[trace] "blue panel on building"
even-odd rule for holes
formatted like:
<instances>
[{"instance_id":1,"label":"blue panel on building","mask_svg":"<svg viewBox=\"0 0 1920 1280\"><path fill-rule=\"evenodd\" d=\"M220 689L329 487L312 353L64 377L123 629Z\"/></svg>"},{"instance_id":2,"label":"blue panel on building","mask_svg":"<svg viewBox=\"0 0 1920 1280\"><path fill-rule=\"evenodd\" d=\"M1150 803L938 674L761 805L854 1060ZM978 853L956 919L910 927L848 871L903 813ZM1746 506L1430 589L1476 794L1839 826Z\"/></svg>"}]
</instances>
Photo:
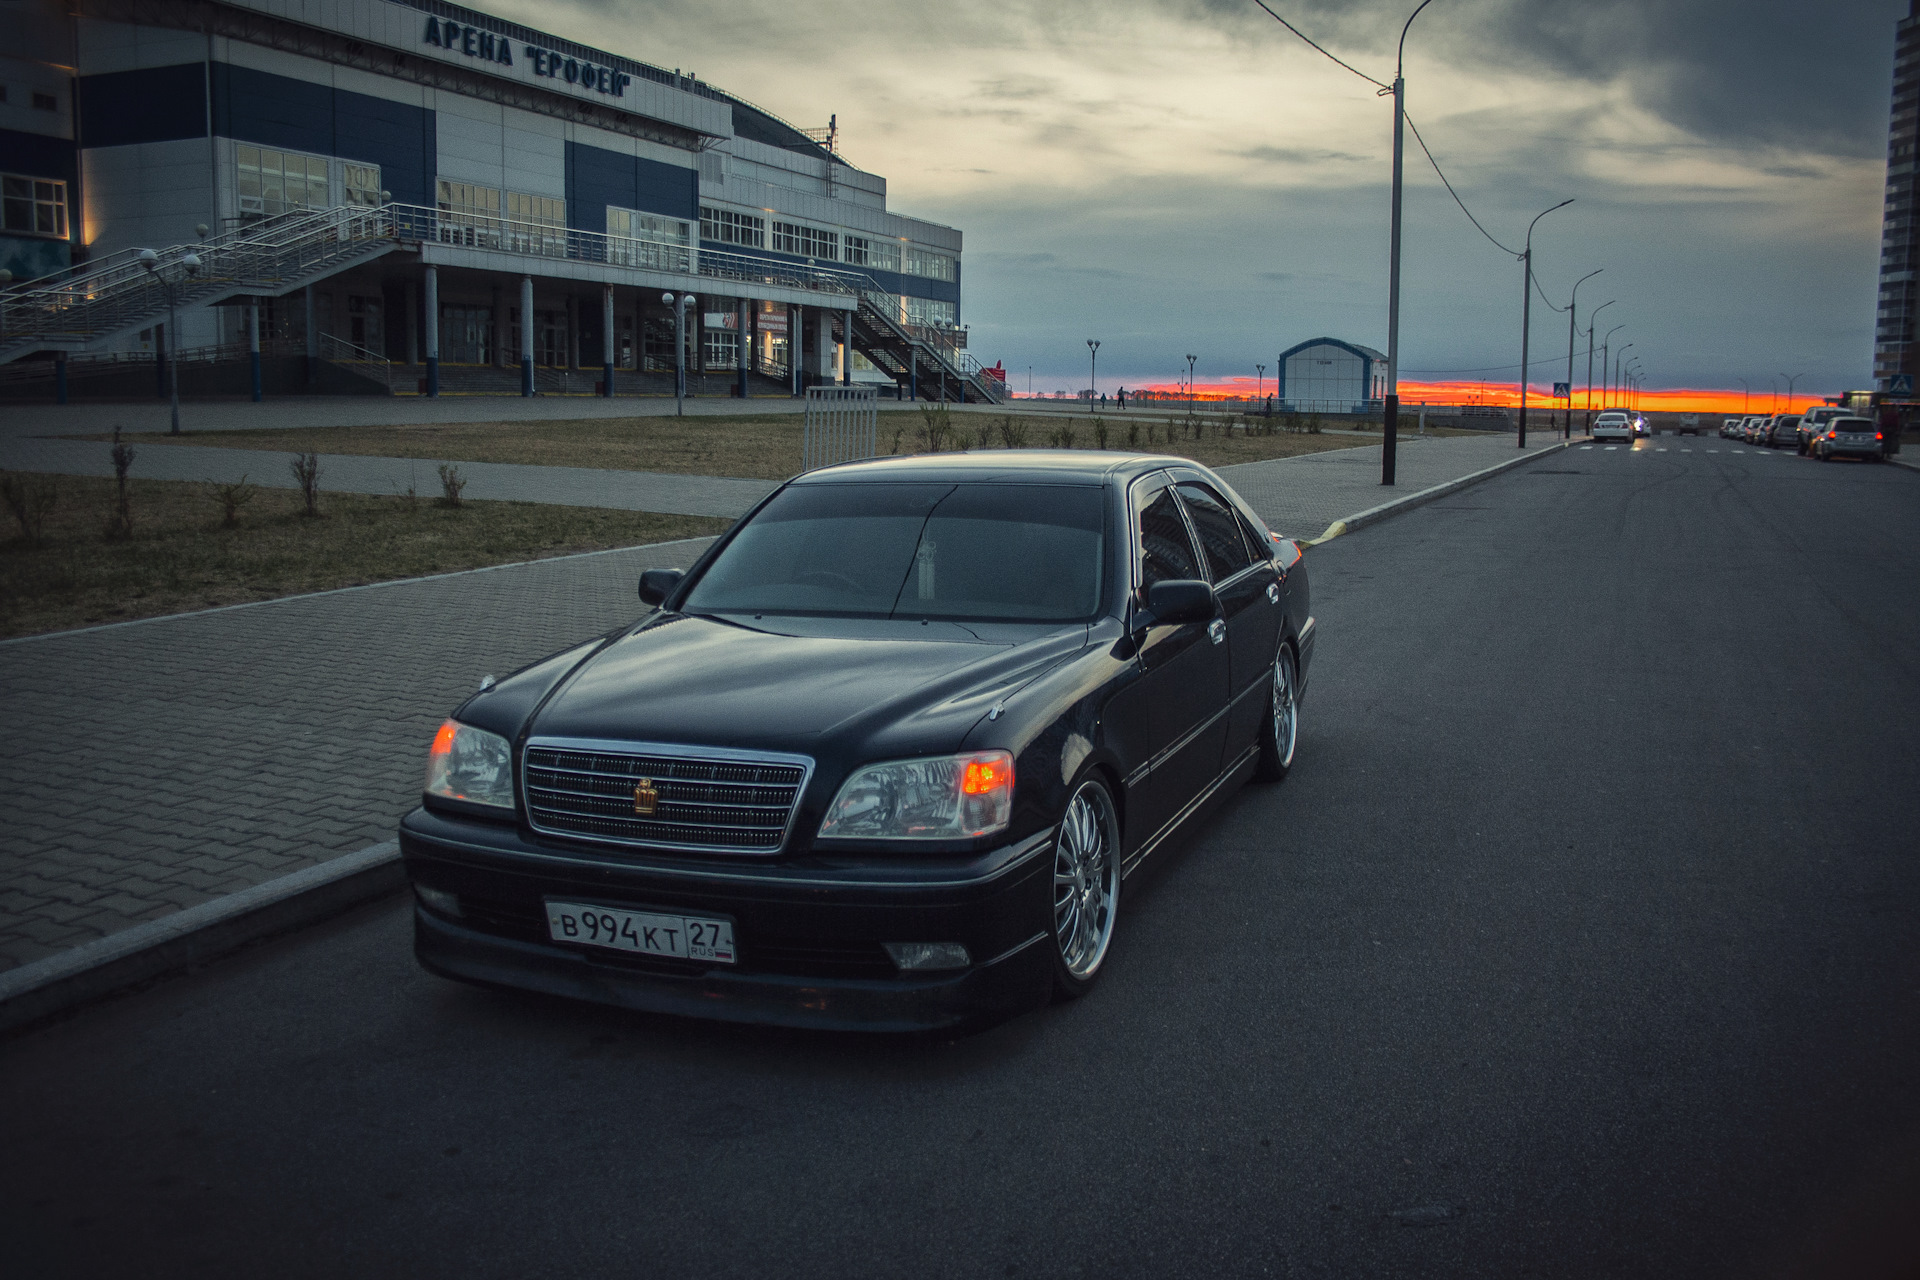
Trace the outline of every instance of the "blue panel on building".
<instances>
[{"instance_id":1,"label":"blue panel on building","mask_svg":"<svg viewBox=\"0 0 1920 1280\"><path fill-rule=\"evenodd\" d=\"M206 65L195 63L79 77L77 99L80 146L91 148L205 137L207 124Z\"/></svg>"},{"instance_id":2,"label":"blue panel on building","mask_svg":"<svg viewBox=\"0 0 1920 1280\"><path fill-rule=\"evenodd\" d=\"M418 107L247 68L215 62L212 69L215 133L251 144L331 156L380 165L382 185L403 203L432 204L436 159L435 114Z\"/></svg>"},{"instance_id":3,"label":"blue panel on building","mask_svg":"<svg viewBox=\"0 0 1920 1280\"><path fill-rule=\"evenodd\" d=\"M698 222L698 170L649 160L570 141L565 144L565 180L568 222L572 229L599 232L606 231L605 211L608 206L641 210Z\"/></svg>"},{"instance_id":4,"label":"blue panel on building","mask_svg":"<svg viewBox=\"0 0 1920 1280\"><path fill-rule=\"evenodd\" d=\"M15 174L72 182L77 180L77 166L74 142L67 139L4 129L0 129L0 170Z\"/></svg>"}]
</instances>

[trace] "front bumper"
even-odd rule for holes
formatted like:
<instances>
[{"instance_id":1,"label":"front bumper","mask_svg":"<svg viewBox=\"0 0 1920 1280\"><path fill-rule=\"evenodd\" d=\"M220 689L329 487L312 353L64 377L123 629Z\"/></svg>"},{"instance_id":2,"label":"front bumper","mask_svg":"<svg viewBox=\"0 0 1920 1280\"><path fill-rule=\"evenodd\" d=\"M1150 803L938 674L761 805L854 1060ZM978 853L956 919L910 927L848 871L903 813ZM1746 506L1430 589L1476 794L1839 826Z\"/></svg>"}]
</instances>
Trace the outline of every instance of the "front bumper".
<instances>
[{"instance_id":1,"label":"front bumper","mask_svg":"<svg viewBox=\"0 0 1920 1280\"><path fill-rule=\"evenodd\" d=\"M457 896L461 914L454 918L415 902L415 951L424 968L452 979L524 989L658 1013L815 1028L908 1031L981 1026L1045 1001L1053 977L1050 936L1051 833L966 858L820 856L796 861L685 858L543 840L513 826L415 809L400 824L401 853L411 882ZM726 965L654 958L554 942L547 935L544 902L547 897L634 909L726 917L732 921L740 962ZM971 968L899 973L882 946L883 942L960 942L974 959Z\"/></svg>"}]
</instances>

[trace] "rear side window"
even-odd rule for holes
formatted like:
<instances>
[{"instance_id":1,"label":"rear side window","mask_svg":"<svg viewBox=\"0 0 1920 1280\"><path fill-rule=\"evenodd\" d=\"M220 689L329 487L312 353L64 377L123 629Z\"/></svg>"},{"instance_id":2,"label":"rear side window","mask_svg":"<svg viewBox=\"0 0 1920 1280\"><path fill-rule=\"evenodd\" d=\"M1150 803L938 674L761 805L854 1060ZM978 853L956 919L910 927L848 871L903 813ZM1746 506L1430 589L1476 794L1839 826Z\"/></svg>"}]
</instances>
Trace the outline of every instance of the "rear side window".
<instances>
[{"instance_id":1,"label":"rear side window","mask_svg":"<svg viewBox=\"0 0 1920 1280\"><path fill-rule=\"evenodd\" d=\"M1177 488L1191 518L1212 579L1217 583L1245 568L1251 560L1239 523L1226 501L1210 488L1200 483L1188 481L1178 484Z\"/></svg>"},{"instance_id":2,"label":"rear side window","mask_svg":"<svg viewBox=\"0 0 1920 1280\"><path fill-rule=\"evenodd\" d=\"M1832 429L1844 433L1856 433L1871 432L1875 430L1873 422L1869 419L1853 417L1834 418L1829 424Z\"/></svg>"},{"instance_id":3,"label":"rear side window","mask_svg":"<svg viewBox=\"0 0 1920 1280\"><path fill-rule=\"evenodd\" d=\"M1143 588L1161 581L1201 579L1202 575L1171 487L1161 490L1141 512L1139 519L1142 552L1141 581Z\"/></svg>"}]
</instances>

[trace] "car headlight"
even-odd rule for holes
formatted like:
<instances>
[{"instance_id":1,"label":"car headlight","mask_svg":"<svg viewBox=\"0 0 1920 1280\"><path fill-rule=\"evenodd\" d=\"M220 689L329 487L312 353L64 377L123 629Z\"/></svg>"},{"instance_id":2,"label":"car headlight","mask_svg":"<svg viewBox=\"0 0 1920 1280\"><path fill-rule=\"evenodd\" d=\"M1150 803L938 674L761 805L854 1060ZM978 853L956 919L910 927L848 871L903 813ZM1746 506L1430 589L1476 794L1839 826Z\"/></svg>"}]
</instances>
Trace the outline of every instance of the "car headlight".
<instances>
[{"instance_id":1,"label":"car headlight","mask_svg":"<svg viewBox=\"0 0 1920 1280\"><path fill-rule=\"evenodd\" d=\"M425 791L431 795L507 809L514 808L510 745L504 737L449 719L440 728L433 741L426 770Z\"/></svg>"},{"instance_id":2,"label":"car headlight","mask_svg":"<svg viewBox=\"0 0 1920 1280\"><path fill-rule=\"evenodd\" d=\"M896 761L862 767L847 780L828 809L819 829L820 838L884 839L954 839L984 836L1003 829L1009 824L1014 778L1012 755L1005 751L986 751L949 756Z\"/></svg>"}]
</instances>

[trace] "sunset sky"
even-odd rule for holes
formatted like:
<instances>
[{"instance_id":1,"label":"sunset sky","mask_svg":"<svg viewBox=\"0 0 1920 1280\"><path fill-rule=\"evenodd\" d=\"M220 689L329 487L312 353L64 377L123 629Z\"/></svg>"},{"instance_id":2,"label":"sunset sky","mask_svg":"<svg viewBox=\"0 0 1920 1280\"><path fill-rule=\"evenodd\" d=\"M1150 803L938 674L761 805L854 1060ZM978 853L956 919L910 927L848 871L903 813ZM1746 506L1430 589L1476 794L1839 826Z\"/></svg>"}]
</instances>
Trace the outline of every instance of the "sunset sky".
<instances>
[{"instance_id":1,"label":"sunset sky","mask_svg":"<svg viewBox=\"0 0 1920 1280\"><path fill-rule=\"evenodd\" d=\"M805 127L838 115L844 155L889 180L890 208L964 230L964 317L982 362L1003 361L1016 390L1084 387L1088 338L1100 338L1100 386L1172 383L1192 351L1202 381L1244 377L1294 343L1324 334L1385 349L1390 106L1372 86L1306 48L1248 0L959 0L938 6L883 0L664 5L633 0L507 0L489 9L657 64L685 69ZM1779 374L1816 396L1869 385L1894 23L1907 9L1899 0L1851 0L1837 5L1731 0L1434 0L1408 39L1408 111L1468 205L1493 236L1517 246L1533 213L1571 196L1577 203L1540 221L1534 240L1537 277L1555 303L1590 269L1606 269L1580 289L1581 312L1614 298L1601 321L1640 356L1650 386L1769 391ZM1408 383L1518 379L1522 269L1466 221L1408 136L1401 372ZM1379 80L1391 79L1393 40L1415 1L1269 0L1307 33ZM1542 385L1565 373L1566 318L1534 301L1534 340Z\"/></svg>"}]
</instances>

